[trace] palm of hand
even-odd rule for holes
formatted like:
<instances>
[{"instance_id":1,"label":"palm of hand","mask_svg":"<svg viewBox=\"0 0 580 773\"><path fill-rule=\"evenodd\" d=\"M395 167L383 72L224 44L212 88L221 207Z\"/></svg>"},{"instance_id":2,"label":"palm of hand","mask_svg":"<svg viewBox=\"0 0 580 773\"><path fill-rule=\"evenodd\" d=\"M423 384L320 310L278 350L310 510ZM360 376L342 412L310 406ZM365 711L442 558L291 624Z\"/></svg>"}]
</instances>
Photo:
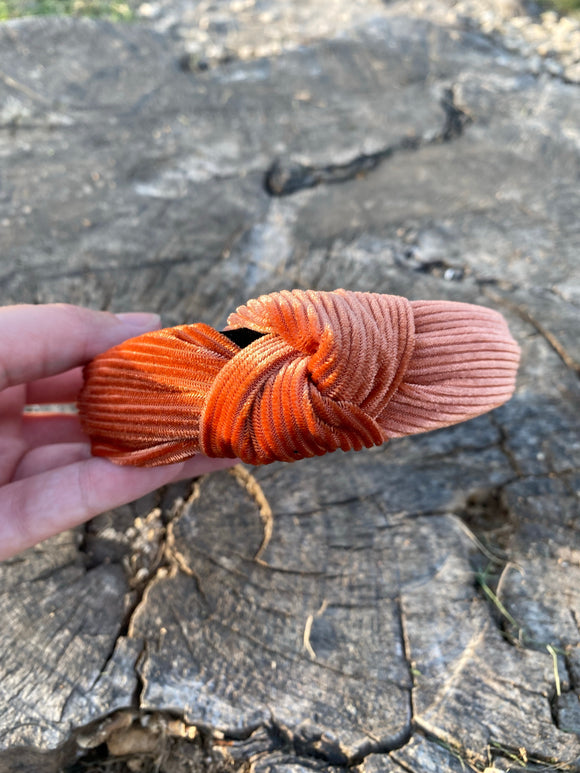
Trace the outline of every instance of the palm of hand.
<instances>
[{"instance_id":1,"label":"palm of hand","mask_svg":"<svg viewBox=\"0 0 580 773\"><path fill-rule=\"evenodd\" d=\"M82 384L82 366L99 353L125 340L158 327L159 321L155 314L115 315L59 304L44 306L15 306L0 309L0 561L54 534L77 525L104 511L133 500L171 481L200 474L232 465L236 460L207 459L201 455L177 464L148 469L119 467L106 460L91 457L89 439L82 433L76 413L24 412L27 405L74 402Z\"/></svg>"}]
</instances>

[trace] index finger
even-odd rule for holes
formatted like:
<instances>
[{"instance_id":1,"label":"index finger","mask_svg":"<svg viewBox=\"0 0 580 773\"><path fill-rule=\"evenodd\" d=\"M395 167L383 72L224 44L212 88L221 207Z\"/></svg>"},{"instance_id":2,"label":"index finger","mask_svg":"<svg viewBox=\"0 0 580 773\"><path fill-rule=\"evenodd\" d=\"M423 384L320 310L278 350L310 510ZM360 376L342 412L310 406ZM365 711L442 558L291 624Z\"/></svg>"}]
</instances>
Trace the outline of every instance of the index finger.
<instances>
[{"instance_id":1,"label":"index finger","mask_svg":"<svg viewBox=\"0 0 580 773\"><path fill-rule=\"evenodd\" d=\"M0 308L0 389L53 375L85 363L101 352L127 339L158 328L159 324L159 315L144 313L134 313L119 315L66 304L50 304L46 305L19 305Z\"/></svg>"}]
</instances>

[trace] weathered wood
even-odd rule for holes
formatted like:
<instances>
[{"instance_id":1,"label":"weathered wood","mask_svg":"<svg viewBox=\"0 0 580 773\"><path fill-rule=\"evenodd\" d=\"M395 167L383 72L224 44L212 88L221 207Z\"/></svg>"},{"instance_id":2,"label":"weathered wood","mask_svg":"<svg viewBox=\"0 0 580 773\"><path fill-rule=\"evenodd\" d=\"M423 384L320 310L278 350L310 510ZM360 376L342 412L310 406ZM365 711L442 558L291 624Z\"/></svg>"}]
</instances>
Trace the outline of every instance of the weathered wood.
<instances>
[{"instance_id":1,"label":"weathered wood","mask_svg":"<svg viewBox=\"0 0 580 773\"><path fill-rule=\"evenodd\" d=\"M356 18L350 6L317 37L311 3L286 38L260 58L224 57L229 45L239 54L252 32L233 24L212 47L193 32L188 46L140 25L120 26L64 19L28 20L0 25L0 288L1 302L62 300L118 310L149 308L163 313L166 324L200 320L223 327L227 312L250 296L284 287L345 288L486 303L503 311L523 351L517 395L505 408L466 424L367 451L221 474L165 489L0 565L0 771L55 771L108 742L108 757L171 773L254 769L260 773L299 773L308 770L415 773L541 765L572 771L580 766L579 637L580 340L578 84L535 75L529 60L472 31L395 14L392 8L367 0ZM197 18L180 9L180 35Z\"/></svg>"}]
</instances>

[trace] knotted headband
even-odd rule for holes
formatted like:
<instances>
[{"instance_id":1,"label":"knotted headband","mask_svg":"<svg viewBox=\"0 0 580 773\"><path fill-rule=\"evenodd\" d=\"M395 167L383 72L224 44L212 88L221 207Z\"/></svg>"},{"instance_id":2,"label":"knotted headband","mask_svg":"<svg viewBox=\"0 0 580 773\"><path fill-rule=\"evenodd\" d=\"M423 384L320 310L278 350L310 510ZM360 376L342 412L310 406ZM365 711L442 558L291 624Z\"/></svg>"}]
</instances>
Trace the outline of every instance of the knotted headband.
<instances>
[{"instance_id":1,"label":"knotted headband","mask_svg":"<svg viewBox=\"0 0 580 773\"><path fill-rule=\"evenodd\" d=\"M475 417L504 403L513 393L520 351L500 313L480 306L444 301L411 301L397 296L347 291L321 292L296 290L273 293L248 302L229 317L227 329L221 333L202 323L168 328L132 339L96 357L85 369L85 384L78 402L83 429L91 438L93 455L108 457L117 463L144 466L177 462L200 452L210 457L237 457L250 464L292 461L341 449L350 451L381 444L390 438L427 431Z\"/></svg>"}]
</instances>

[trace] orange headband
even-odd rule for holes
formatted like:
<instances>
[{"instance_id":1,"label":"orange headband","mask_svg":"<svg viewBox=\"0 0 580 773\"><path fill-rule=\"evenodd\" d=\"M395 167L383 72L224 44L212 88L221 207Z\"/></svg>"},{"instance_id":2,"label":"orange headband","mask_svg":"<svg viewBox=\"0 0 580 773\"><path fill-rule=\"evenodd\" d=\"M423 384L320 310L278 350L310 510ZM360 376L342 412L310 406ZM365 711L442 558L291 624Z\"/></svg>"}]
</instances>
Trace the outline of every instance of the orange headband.
<instances>
[{"instance_id":1,"label":"orange headband","mask_svg":"<svg viewBox=\"0 0 580 773\"><path fill-rule=\"evenodd\" d=\"M509 400L514 390L520 351L500 313L480 306L444 301L411 301L397 296L345 291L323 292L294 290L273 293L248 302L229 317L227 330L221 333L202 323L165 329L136 337L96 357L85 369L85 384L78 403L83 430L91 437L93 454L123 464L146 466L176 462L201 452L211 457L237 457L250 464L292 461L340 449L347 450L379 445L392 437L413 434L461 422L486 412Z\"/></svg>"}]
</instances>

